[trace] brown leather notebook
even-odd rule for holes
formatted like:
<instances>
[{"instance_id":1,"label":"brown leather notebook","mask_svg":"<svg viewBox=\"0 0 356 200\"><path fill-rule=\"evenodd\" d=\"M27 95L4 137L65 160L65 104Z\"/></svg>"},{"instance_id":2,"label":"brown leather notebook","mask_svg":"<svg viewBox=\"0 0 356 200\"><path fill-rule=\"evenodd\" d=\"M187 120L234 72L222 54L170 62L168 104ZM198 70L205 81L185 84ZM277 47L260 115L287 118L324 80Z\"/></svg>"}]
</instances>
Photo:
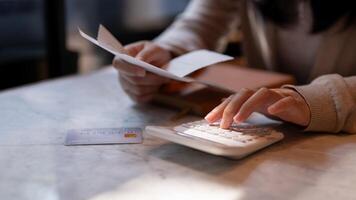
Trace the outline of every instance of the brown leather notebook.
<instances>
[{"instance_id":1,"label":"brown leather notebook","mask_svg":"<svg viewBox=\"0 0 356 200\"><path fill-rule=\"evenodd\" d=\"M162 88L161 92L155 96L154 103L179 109L189 111L192 113L202 116L206 115L207 113L221 102L221 99L226 97L235 92L237 92L242 88L257 89L262 87L266 87L270 88L279 87L285 84L291 84L295 83L295 79L290 75L244 67L237 64L237 61L232 61L230 62L222 63L210 66L194 73L190 76L200 81L206 82L217 87L212 87L199 84L189 84L174 82Z\"/></svg>"}]
</instances>

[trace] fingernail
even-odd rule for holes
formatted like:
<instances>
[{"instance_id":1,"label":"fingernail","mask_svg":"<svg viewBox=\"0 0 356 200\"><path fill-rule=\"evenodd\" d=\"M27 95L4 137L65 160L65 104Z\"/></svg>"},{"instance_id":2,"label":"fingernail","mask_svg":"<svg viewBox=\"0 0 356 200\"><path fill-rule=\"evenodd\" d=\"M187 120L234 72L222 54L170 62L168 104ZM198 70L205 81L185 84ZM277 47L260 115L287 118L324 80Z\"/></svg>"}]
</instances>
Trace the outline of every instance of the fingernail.
<instances>
[{"instance_id":1,"label":"fingernail","mask_svg":"<svg viewBox=\"0 0 356 200\"><path fill-rule=\"evenodd\" d=\"M210 122L210 115L209 117L208 115L204 117L205 120L209 122Z\"/></svg>"},{"instance_id":2,"label":"fingernail","mask_svg":"<svg viewBox=\"0 0 356 200\"><path fill-rule=\"evenodd\" d=\"M228 127L230 125L228 125L226 120L224 119L222 119L220 123L220 128L223 128L224 129Z\"/></svg>"},{"instance_id":3,"label":"fingernail","mask_svg":"<svg viewBox=\"0 0 356 200\"><path fill-rule=\"evenodd\" d=\"M208 117L203 118L209 123L213 123L215 121L214 118L213 118L210 116Z\"/></svg>"},{"instance_id":4,"label":"fingernail","mask_svg":"<svg viewBox=\"0 0 356 200\"><path fill-rule=\"evenodd\" d=\"M242 120L240 115L238 114L234 117L234 121L237 123L240 123L244 120Z\"/></svg>"},{"instance_id":5,"label":"fingernail","mask_svg":"<svg viewBox=\"0 0 356 200\"><path fill-rule=\"evenodd\" d=\"M221 119L220 124L220 128L223 128L223 123L224 125L225 121L224 119Z\"/></svg>"},{"instance_id":6,"label":"fingernail","mask_svg":"<svg viewBox=\"0 0 356 200\"><path fill-rule=\"evenodd\" d=\"M207 114L207 115L203 118L209 122L211 121L213 116L211 112Z\"/></svg>"}]
</instances>

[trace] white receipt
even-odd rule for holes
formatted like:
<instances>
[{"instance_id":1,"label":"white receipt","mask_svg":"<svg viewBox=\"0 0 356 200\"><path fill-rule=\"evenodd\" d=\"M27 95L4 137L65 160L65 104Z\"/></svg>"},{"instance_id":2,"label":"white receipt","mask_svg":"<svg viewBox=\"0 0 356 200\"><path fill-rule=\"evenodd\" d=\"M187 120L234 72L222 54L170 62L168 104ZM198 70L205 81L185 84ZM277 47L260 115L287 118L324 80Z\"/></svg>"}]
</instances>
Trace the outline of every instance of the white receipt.
<instances>
[{"instance_id":1,"label":"white receipt","mask_svg":"<svg viewBox=\"0 0 356 200\"><path fill-rule=\"evenodd\" d=\"M155 66L135 58L126 54L125 53L122 45L104 26L100 25L99 28L97 40L89 36L79 29L80 35L94 44L102 48L115 55L121 59L127 62L142 68L152 73L168 78L180 81L187 82L195 82L195 80L191 78L185 76L197 70L208 66L214 64L227 61L233 59L233 57L206 50L199 50L188 53L171 60L164 69Z\"/></svg>"},{"instance_id":2,"label":"white receipt","mask_svg":"<svg viewBox=\"0 0 356 200\"><path fill-rule=\"evenodd\" d=\"M206 50L197 50L178 57L170 61L166 67L165 68L167 71L177 76L182 77L183 77L197 70L208 66L214 64L230 60L233 58L229 56L228 56L218 53Z\"/></svg>"}]
</instances>

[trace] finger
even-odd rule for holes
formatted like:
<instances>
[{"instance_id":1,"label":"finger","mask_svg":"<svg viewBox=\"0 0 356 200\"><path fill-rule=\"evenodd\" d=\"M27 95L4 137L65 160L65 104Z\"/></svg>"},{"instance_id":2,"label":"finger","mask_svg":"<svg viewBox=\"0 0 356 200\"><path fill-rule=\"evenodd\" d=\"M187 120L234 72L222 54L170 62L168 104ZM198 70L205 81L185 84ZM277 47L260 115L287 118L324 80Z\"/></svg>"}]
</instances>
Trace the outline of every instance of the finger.
<instances>
[{"instance_id":1,"label":"finger","mask_svg":"<svg viewBox=\"0 0 356 200\"><path fill-rule=\"evenodd\" d=\"M124 48L125 50L130 56L135 57L136 57L137 54L144 49L144 48L147 43L148 42L142 41L140 42L138 42L127 45Z\"/></svg>"},{"instance_id":2,"label":"finger","mask_svg":"<svg viewBox=\"0 0 356 200\"><path fill-rule=\"evenodd\" d=\"M233 97L233 95L231 95L211 111L205 116L205 120L206 120L210 123L212 123L216 121L222 117L223 111L227 105Z\"/></svg>"},{"instance_id":3,"label":"finger","mask_svg":"<svg viewBox=\"0 0 356 200\"><path fill-rule=\"evenodd\" d=\"M280 100L268 107L268 112L273 115L274 115L281 112L288 110L291 106L295 105L295 100L290 96L288 97L286 97Z\"/></svg>"},{"instance_id":4,"label":"finger","mask_svg":"<svg viewBox=\"0 0 356 200\"><path fill-rule=\"evenodd\" d=\"M132 56L143 61L147 62L151 64L159 67L165 64L166 60L161 58L167 55L161 55L160 47L158 45L148 42L144 41L142 42L135 43L133 44L127 45L125 50Z\"/></svg>"},{"instance_id":5,"label":"finger","mask_svg":"<svg viewBox=\"0 0 356 200\"><path fill-rule=\"evenodd\" d=\"M131 99L137 103L146 103L152 100L153 99L153 95L136 95L128 93L128 95Z\"/></svg>"},{"instance_id":6,"label":"finger","mask_svg":"<svg viewBox=\"0 0 356 200\"><path fill-rule=\"evenodd\" d=\"M251 91L253 90L243 89L233 97L226 107L225 107L220 125L220 128L226 129L226 128L230 127L231 123L233 122L233 118L236 114L244 102L255 92Z\"/></svg>"},{"instance_id":7,"label":"finger","mask_svg":"<svg viewBox=\"0 0 356 200\"><path fill-rule=\"evenodd\" d=\"M130 86L129 90L128 92L135 95L140 96L152 95L157 93L159 89L159 87L151 86L139 86L141 87L134 86Z\"/></svg>"},{"instance_id":8,"label":"finger","mask_svg":"<svg viewBox=\"0 0 356 200\"><path fill-rule=\"evenodd\" d=\"M268 107L268 112L272 115L276 116L285 121L286 121L298 124L303 126L307 126L309 122L308 116L304 115L309 113L305 113L297 100L290 96L284 98L280 100Z\"/></svg>"},{"instance_id":9,"label":"finger","mask_svg":"<svg viewBox=\"0 0 356 200\"><path fill-rule=\"evenodd\" d=\"M144 77L146 75L146 71L145 70L141 68L126 62L118 58L115 58L113 62L113 66L118 70L119 70L119 72L129 76L135 76Z\"/></svg>"},{"instance_id":10,"label":"finger","mask_svg":"<svg viewBox=\"0 0 356 200\"><path fill-rule=\"evenodd\" d=\"M146 73L148 74L144 77L127 76L123 75L122 77L131 84L137 86L159 86L165 83L168 83L170 80L156 75L151 73Z\"/></svg>"},{"instance_id":11,"label":"finger","mask_svg":"<svg viewBox=\"0 0 356 200\"><path fill-rule=\"evenodd\" d=\"M149 63L151 63L156 60L159 60L160 56L158 52L158 47L155 45L145 45L145 46L136 56L136 58L146 62Z\"/></svg>"},{"instance_id":12,"label":"finger","mask_svg":"<svg viewBox=\"0 0 356 200\"><path fill-rule=\"evenodd\" d=\"M132 100L138 103L145 103L151 100L152 100L153 96L153 94L138 94L140 95L132 93L132 90L127 85L126 81L121 78L119 78L120 83L123 89L128 95Z\"/></svg>"},{"instance_id":13,"label":"finger","mask_svg":"<svg viewBox=\"0 0 356 200\"><path fill-rule=\"evenodd\" d=\"M262 111L266 110L268 106L279 100L284 97L281 96L281 95L266 88L261 88L245 102L244 103L237 114L234 118L234 121L238 123L245 121L253 112L258 111Z\"/></svg>"},{"instance_id":14,"label":"finger","mask_svg":"<svg viewBox=\"0 0 356 200\"><path fill-rule=\"evenodd\" d=\"M139 96L152 95L158 92L159 86L138 86L130 84L124 77L120 77L120 82L122 86L122 87L127 93Z\"/></svg>"}]
</instances>

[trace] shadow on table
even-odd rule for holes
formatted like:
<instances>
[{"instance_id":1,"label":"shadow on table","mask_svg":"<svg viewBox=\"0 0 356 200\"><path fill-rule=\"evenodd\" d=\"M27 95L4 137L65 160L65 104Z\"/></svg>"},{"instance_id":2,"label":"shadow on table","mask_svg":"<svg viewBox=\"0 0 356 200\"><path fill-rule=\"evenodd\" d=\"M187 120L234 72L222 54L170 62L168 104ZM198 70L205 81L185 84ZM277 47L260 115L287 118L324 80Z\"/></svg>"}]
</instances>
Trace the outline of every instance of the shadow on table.
<instances>
[{"instance_id":1,"label":"shadow on table","mask_svg":"<svg viewBox=\"0 0 356 200\"><path fill-rule=\"evenodd\" d=\"M170 142L165 143L152 149L149 153L152 156L190 168L194 170L198 171L212 175L217 175L222 174L234 168L245 164L252 161L255 162L257 161L260 162L271 157L264 156L275 152L279 152L291 147L311 138L316 137L323 134L316 134L310 135L299 133L295 127L292 133L285 134L285 138L280 142L274 144L266 148L260 150L242 159L234 160L234 159L210 154L197 150L181 145ZM258 164L256 162L256 167Z\"/></svg>"},{"instance_id":2,"label":"shadow on table","mask_svg":"<svg viewBox=\"0 0 356 200\"><path fill-rule=\"evenodd\" d=\"M166 143L158 147L151 150L149 154L158 158L184 166L190 169L204 174L210 177L215 181L222 184L244 188L245 192L241 199L272 199L296 195L303 191L308 189L312 184L315 184L319 177L330 168L330 159L326 152L332 149L347 142L346 135L335 135L320 133L304 133L296 127L288 125L279 127L285 134L285 138L281 141L269 147L254 153L249 156L239 160L233 160L223 157L215 156L173 143ZM313 144L312 143L327 137L335 137L340 139L340 142L328 143L318 146L318 152L310 153L306 147Z\"/></svg>"}]
</instances>

